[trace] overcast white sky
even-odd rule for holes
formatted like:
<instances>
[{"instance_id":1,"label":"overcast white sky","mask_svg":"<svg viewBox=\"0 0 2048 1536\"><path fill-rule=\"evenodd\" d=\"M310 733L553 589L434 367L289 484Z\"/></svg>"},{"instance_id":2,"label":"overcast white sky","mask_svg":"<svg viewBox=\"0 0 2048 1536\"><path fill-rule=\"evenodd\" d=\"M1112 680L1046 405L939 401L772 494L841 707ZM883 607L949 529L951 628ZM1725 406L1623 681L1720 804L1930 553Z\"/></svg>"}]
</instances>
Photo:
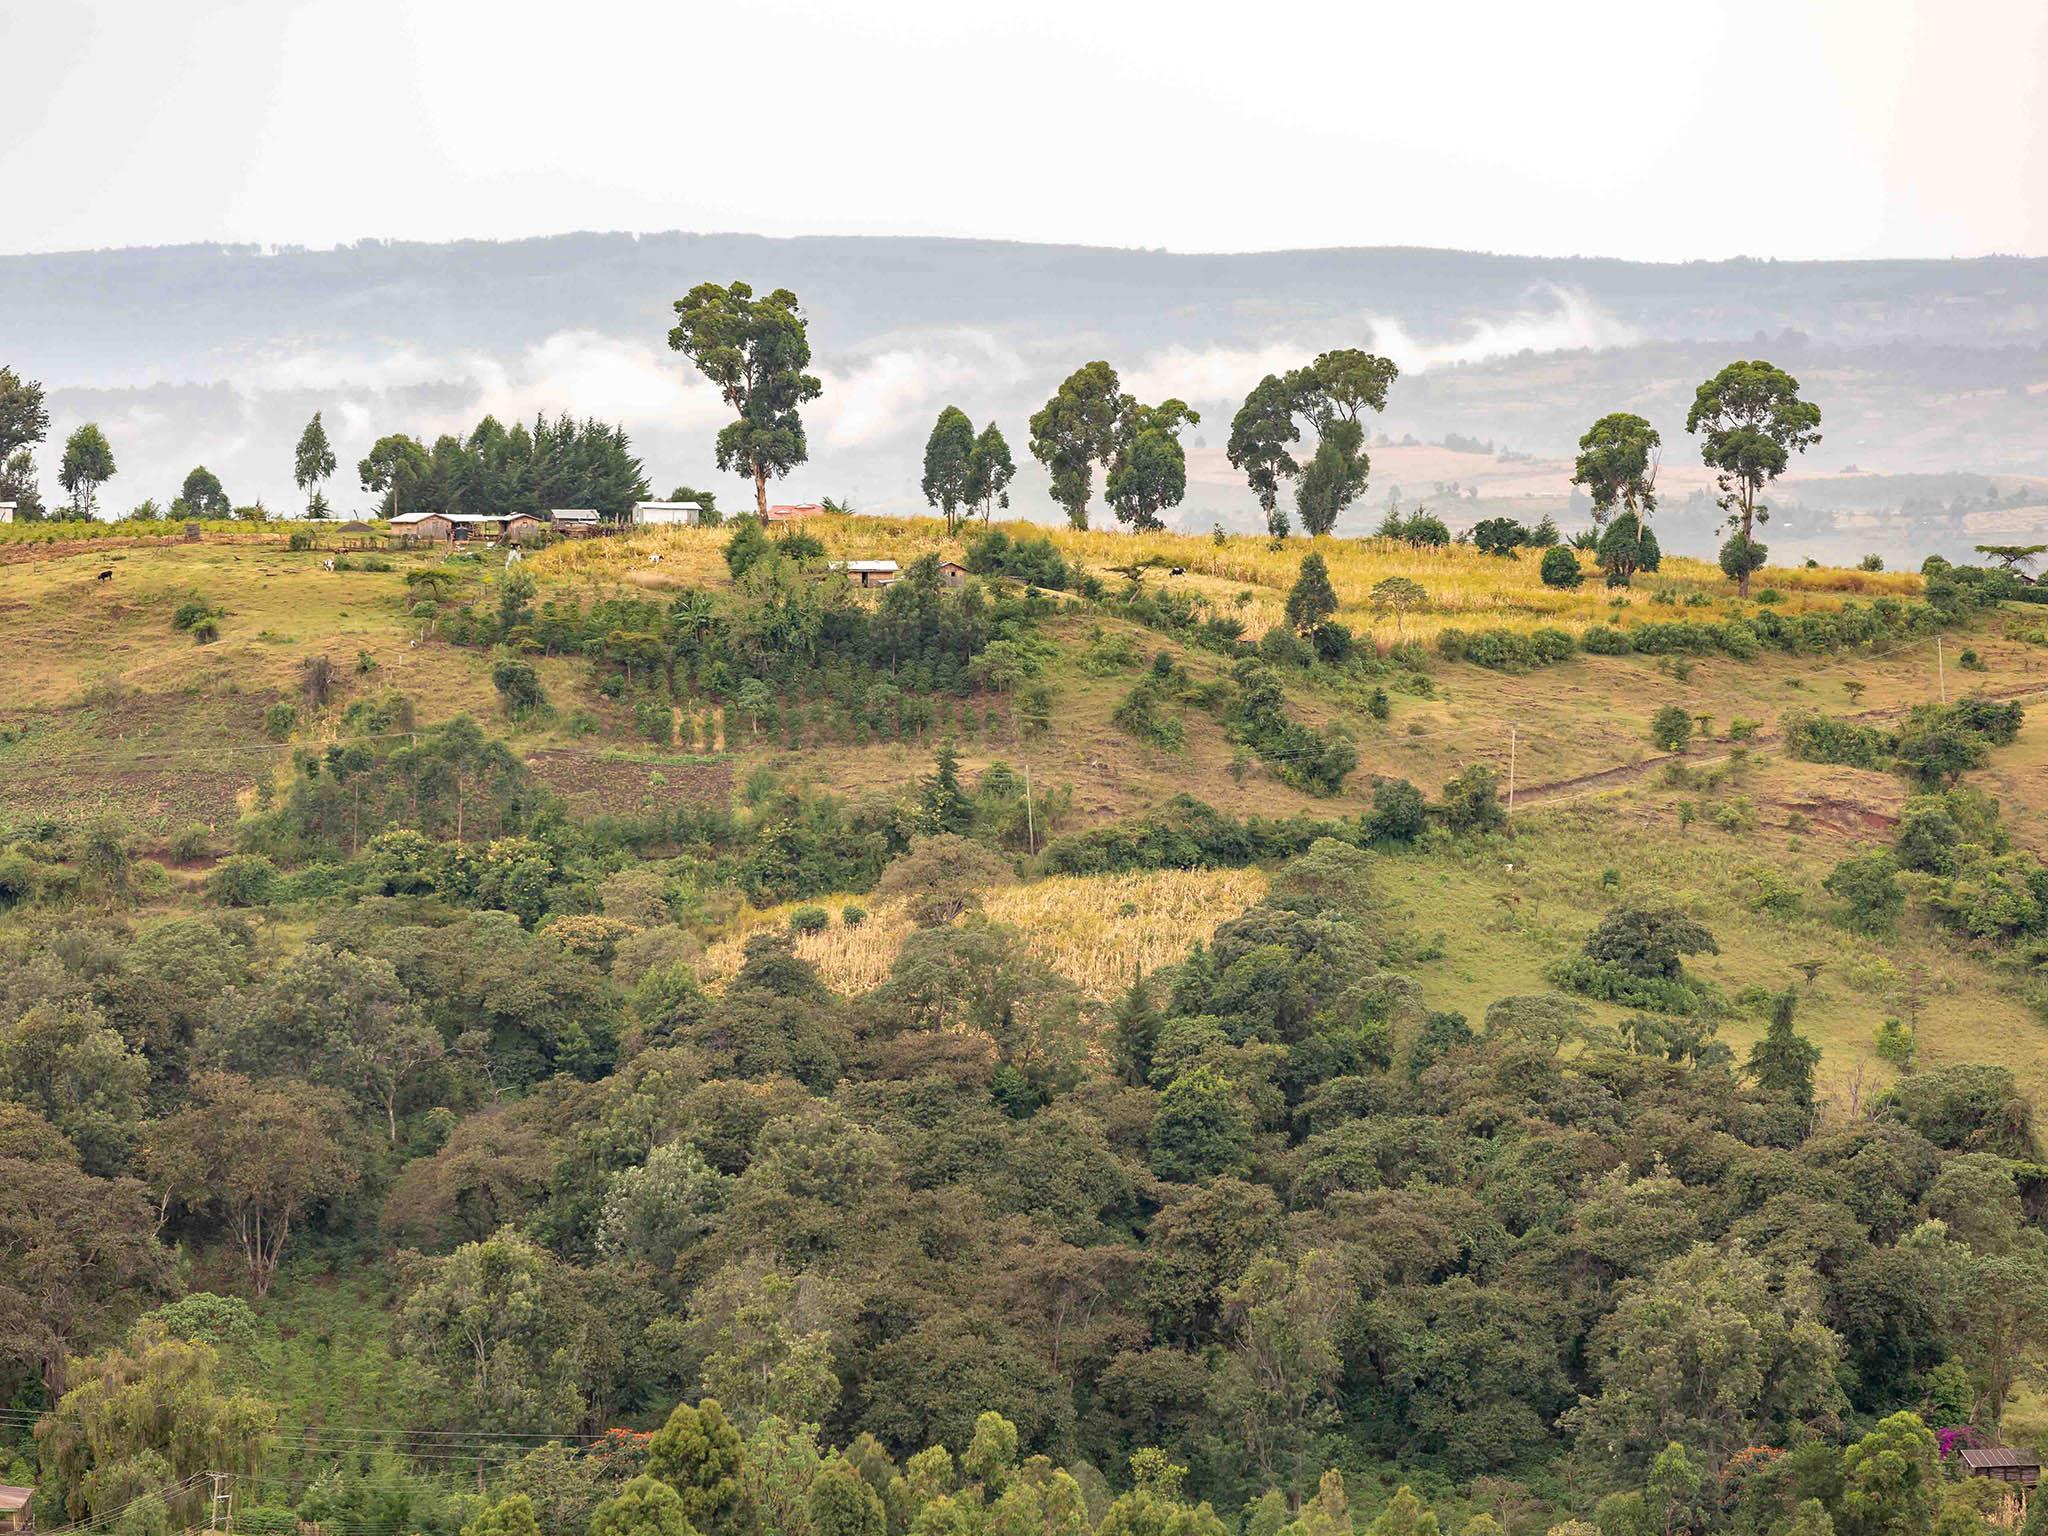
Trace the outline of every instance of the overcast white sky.
<instances>
[{"instance_id":1,"label":"overcast white sky","mask_svg":"<svg viewBox=\"0 0 2048 1536\"><path fill-rule=\"evenodd\" d=\"M507 237L585 229L947 234L1203 250L1406 244L1652 259L2048 253L2048 4L2041 0L1349 0L1325 4L1269 0L721 0L0 0L0 252L218 240L324 245L366 237Z\"/></svg>"}]
</instances>

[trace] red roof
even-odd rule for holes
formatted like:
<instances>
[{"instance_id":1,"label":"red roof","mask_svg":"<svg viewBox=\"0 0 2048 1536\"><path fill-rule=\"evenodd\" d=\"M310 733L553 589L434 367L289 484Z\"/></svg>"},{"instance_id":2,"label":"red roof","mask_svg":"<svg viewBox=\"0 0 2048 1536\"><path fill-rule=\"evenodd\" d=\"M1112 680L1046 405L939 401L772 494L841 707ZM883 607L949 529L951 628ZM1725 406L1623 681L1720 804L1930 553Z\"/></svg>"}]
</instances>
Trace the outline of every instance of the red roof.
<instances>
[{"instance_id":1,"label":"red roof","mask_svg":"<svg viewBox=\"0 0 2048 1536\"><path fill-rule=\"evenodd\" d=\"M807 517L822 514L825 510L821 504L779 504L768 507L767 518L772 521Z\"/></svg>"}]
</instances>

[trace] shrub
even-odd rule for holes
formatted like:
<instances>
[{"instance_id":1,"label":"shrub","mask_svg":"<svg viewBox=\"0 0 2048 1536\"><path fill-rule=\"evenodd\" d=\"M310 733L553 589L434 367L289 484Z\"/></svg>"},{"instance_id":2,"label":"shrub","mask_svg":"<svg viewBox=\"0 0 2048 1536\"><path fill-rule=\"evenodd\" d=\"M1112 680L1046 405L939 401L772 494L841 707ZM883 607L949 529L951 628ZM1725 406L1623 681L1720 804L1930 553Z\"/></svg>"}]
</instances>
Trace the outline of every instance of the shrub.
<instances>
[{"instance_id":1,"label":"shrub","mask_svg":"<svg viewBox=\"0 0 2048 1536\"><path fill-rule=\"evenodd\" d=\"M213 836L209 828L200 823L190 823L172 835L167 844L167 850L173 859L180 862L190 862L209 856L213 849Z\"/></svg>"},{"instance_id":2,"label":"shrub","mask_svg":"<svg viewBox=\"0 0 2048 1536\"><path fill-rule=\"evenodd\" d=\"M1825 717L1806 710L1788 714L1784 719L1785 744L1788 755L1806 761L1874 769L1885 766L1895 745L1893 737L1881 730L1851 721Z\"/></svg>"},{"instance_id":3,"label":"shrub","mask_svg":"<svg viewBox=\"0 0 2048 1536\"><path fill-rule=\"evenodd\" d=\"M279 702L268 707L264 714L264 728L266 736L274 742L282 742L289 738L297 723L297 708L288 702Z\"/></svg>"},{"instance_id":4,"label":"shrub","mask_svg":"<svg viewBox=\"0 0 2048 1536\"><path fill-rule=\"evenodd\" d=\"M813 934L825 930L829 924L829 914L825 908L813 904L796 907L790 914L789 923L792 930L801 934Z\"/></svg>"},{"instance_id":5,"label":"shrub","mask_svg":"<svg viewBox=\"0 0 2048 1536\"><path fill-rule=\"evenodd\" d=\"M1694 719L1683 706L1672 704L1660 708L1652 719L1650 733L1652 741L1661 751L1683 753L1689 748L1694 730Z\"/></svg>"},{"instance_id":6,"label":"shrub","mask_svg":"<svg viewBox=\"0 0 2048 1536\"><path fill-rule=\"evenodd\" d=\"M1602 625L1592 625L1582 634L1580 644L1588 654L1609 655L1629 655L1634 648L1627 632L1610 626Z\"/></svg>"},{"instance_id":7,"label":"shrub","mask_svg":"<svg viewBox=\"0 0 2048 1536\"><path fill-rule=\"evenodd\" d=\"M270 900L277 883L277 870L268 858L257 854L239 854L224 860L208 875L205 885L208 896L221 905L231 907L258 907Z\"/></svg>"},{"instance_id":8,"label":"shrub","mask_svg":"<svg viewBox=\"0 0 2048 1536\"><path fill-rule=\"evenodd\" d=\"M1886 1018L1876 1032L1874 1043L1875 1052L1880 1058L1903 1072L1911 1072L1917 1055L1917 1032L1897 1018Z\"/></svg>"},{"instance_id":9,"label":"shrub","mask_svg":"<svg viewBox=\"0 0 2048 1536\"><path fill-rule=\"evenodd\" d=\"M1505 826L1506 812L1498 796L1496 775L1490 766L1475 763L1445 784L1437 813L1444 825L1454 832L1486 832Z\"/></svg>"},{"instance_id":10,"label":"shrub","mask_svg":"<svg viewBox=\"0 0 2048 1536\"><path fill-rule=\"evenodd\" d=\"M842 907L840 915L842 926L849 928L858 928L866 921L868 914L866 909L858 904L849 903Z\"/></svg>"},{"instance_id":11,"label":"shrub","mask_svg":"<svg viewBox=\"0 0 2048 1536\"><path fill-rule=\"evenodd\" d=\"M205 600L194 598L183 603L175 610L172 621L173 628L180 632L191 632L203 623L221 617L221 612Z\"/></svg>"},{"instance_id":12,"label":"shrub","mask_svg":"<svg viewBox=\"0 0 2048 1536\"><path fill-rule=\"evenodd\" d=\"M492 682L504 705L508 716L516 720L545 705L546 699L536 671L529 662L507 658L495 662L492 671Z\"/></svg>"},{"instance_id":13,"label":"shrub","mask_svg":"<svg viewBox=\"0 0 2048 1536\"><path fill-rule=\"evenodd\" d=\"M1425 828L1427 813L1426 803L1421 790L1406 779L1375 778L1373 782L1373 807L1365 820L1366 832L1371 838L1405 844L1414 842Z\"/></svg>"},{"instance_id":14,"label":"shrub","mask_svg":"<svg viewBox=\"0 0 2048 1536\"><path fill-rule=\"evenodd\" d=\"M1576 553L1564 545L1553 545L1545 551L1539 566L1539 576L1545 586L1562 590L1576 589L1583 583L1583 572Z\"/></svg>"},{"instance_id":15,"label":"shrub","mask_svg":"<svg viewBox=\"0 0 2048 1536\"><path fill-rule=\"evenodd\" d=\"M1880 850L1841 859L1823 882L1823 889L1843 902L1843 921L1855 929L1874 934L1890 934L1904 906L1904 895L1897 880L1898 861L1890 851Z\"/></svg>"}]
</instances>

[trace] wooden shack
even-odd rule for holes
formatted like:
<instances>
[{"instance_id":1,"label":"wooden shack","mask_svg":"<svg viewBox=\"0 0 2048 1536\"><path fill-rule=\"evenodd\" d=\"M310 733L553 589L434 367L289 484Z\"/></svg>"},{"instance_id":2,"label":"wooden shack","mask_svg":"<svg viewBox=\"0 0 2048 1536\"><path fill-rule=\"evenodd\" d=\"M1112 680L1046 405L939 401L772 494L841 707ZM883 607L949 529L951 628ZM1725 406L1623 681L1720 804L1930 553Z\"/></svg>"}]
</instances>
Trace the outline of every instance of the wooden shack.
<instances>
[{"instance_id":1,"label":"wooden shack","mask_svg":"<svg viewBox=\"0 0 2048 1536\"><path fill-rule=\"evenodd\" d=\"M31 1487L0 1485L0 1532L17 1532L31 1530L33 1522L30 1507L34 1491Z\"/></svg>"},{"instance_id":2,"label":"wooden shack","mask_svg":"<svg viewBox=\"0 0 2048 1536\"><path fill-rule=\"evenodd\" d=\"M2040 1476L2040 1459L2034 1452L2010 1447L1965 1448L1960 1454L1971 1475L2017 1485L2021 1490L2030 1490L2039 1484Z\"/></svg>"}]
</instances>

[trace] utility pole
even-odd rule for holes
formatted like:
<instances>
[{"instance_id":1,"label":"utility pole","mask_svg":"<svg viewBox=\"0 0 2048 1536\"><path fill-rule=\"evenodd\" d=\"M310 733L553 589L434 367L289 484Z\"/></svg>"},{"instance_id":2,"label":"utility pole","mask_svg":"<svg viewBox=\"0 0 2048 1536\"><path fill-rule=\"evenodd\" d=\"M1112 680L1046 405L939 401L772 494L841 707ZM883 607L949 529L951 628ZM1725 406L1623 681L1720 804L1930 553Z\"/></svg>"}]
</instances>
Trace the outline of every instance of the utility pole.
<instances>
[{"instance_id":1,"label":"utility pole","mask_svg":"<svg viewBox=\"0 0 2048 1536\"><path fill-rule=\"evenodd\" d=\"M232 1491L229 1473L214 1471L207 1474L211 1478L212 1488L209 1513L208 1531L226 1533L231 1529L232 1511Z\"/></svg>"},{"instance_id":2,"label":"utility pole","mask_svg":"<svg viewBox=\"0 0 2048 1536\"><path fill-rule=\"evenodd\" d=\"M1516 774L1517 724L1510 722L1510 754L1507 811L1508 820L1512 820L1515 800Z\"/></svg>"},{"instance_id":3,"label":"utility pole","mask_svg":"<svg viewBox=\"0 0 2048 1536\"><path fill-rule=\"evenodd\" d=\"M1945 667L1942 636L1937 635L1937 661L1938 679L1941 703L1946 706Z\"/></svg>"},{"instance_id":4,"label":"utility pole","mask_svg":"<svg viewBox=\"0 0 2048 1536\"><path fill-rule=\"evenodd\" d=\"M1032 789L1028 760L1024 765L1024 774L1027 808L1027 831L1029 851L1035 858L1035 823L1032 806Z\"/></svg>"}]
</instances>

